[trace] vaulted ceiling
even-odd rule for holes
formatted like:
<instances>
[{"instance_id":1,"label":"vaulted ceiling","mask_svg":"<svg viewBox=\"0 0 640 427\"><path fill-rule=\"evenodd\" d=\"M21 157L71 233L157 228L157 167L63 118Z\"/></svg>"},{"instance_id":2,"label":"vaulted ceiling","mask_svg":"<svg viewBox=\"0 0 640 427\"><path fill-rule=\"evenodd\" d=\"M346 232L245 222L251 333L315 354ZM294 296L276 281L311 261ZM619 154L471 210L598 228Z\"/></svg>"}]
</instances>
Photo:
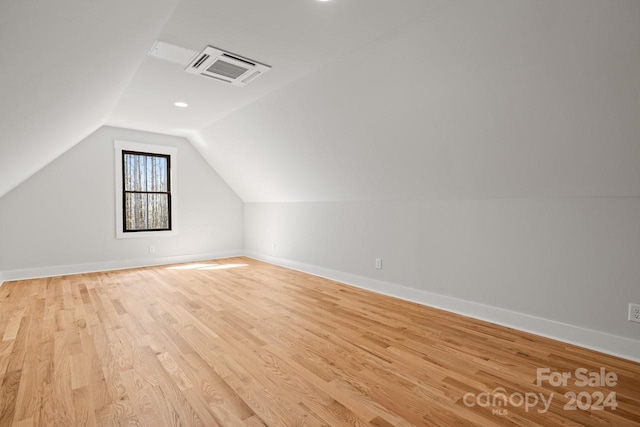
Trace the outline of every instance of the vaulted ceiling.
<instances>
[{"instance_id":1,"label":"vaulted ceiling","mask_svg":"<svg viewBox=\"0 0 640 427\"><path fill-rule=\"evenodd\" d=\"M633 0L519 0L330 0L218 0L112 0L107 2L25 0L0 2L0 94L0 197L104 124L187 137L244 201L295 201L440 198L640 196L640 2ZM243 88L184 73L184 66L146 56L156 39L196 51L210 44L270 65L273 70ZM172 104L179 100L189 102L189 109L178 109Z\"/></svg>"},{"instance_id":2,"label":"vaulted ceiling","mask_svg":"<svg viewBox=\"0 0 640 427\"><path fill-rule=\"evenodd\" d=\"M435 0L335 0L328 2L313 0L217 0L182 0L167 24L158 36L159 40L199 52L207 45L212 45L269 65L273 69L253 83L241 88L184 72L184 66L146 56L108 120L111 125L171 134L198 130L288 84L333 59L389 32L424 14L439 3ZM173 104L179 98L189 102L189 110L177 111Z\"/></svg>"},{"instance_id":3,"label":"vaulted ceiling","mask_svg":"<svg viewBox=\"0 0 640 427\"><path fill-rule=\"evenodd\" d=\"M72 0L49 1L43 0L4 1L0 1L0 100L0 197L104 124L112 113L125 89L144 59L146 52L162 30L179 0L118 0L99 2Z\"/></svg>"}]
</instances>

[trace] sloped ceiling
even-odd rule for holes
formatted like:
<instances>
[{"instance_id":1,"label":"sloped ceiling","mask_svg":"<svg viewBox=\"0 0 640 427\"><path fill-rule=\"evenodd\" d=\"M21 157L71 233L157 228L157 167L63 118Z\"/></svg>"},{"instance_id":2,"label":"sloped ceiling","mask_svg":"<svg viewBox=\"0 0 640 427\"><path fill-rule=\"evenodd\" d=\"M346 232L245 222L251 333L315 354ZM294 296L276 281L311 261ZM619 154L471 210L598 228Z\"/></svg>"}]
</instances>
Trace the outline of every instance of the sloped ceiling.
<instances>
[{"instance_id":1,"label":"sloped ceiling","mask_svg":"<svg viewBox=\"0 0 640 427\"><path fill-rule=\"evenodd\" d=\"M109 119L108 125L186 136L191 132L202 128L307 74L322 65L431 11L435 11L442 0L334 0L327 2L312 0L271 0L267 1L247 0L182 0L166 26L158 36L159 40L199 52L208 44L272 66L272 70L245 87L237 87L184 72L184 66L150 57L145 59ZM173 104L178 100L189 102L188 110L177 110Z\"/></svg>"},{"instance_id":2,"label":"sloped ceiling","mask_svg":"<svg viewBox=\"0 0 640 427\"><path fill-rule=\"evenodd\" d=\"M325 3L309 0L217 0L150 0L89 2L81 0L22 0L0 2L0 52L3 58L0 73L0 91L2 95L0 133L0 197L103 124L183 136L194 136L199 129L281 87L332 59L396 28L430 10L443 0L341 0ZM211 44L269 64L274 67L271 72L243 89L185 73L182 66L146 56L156 39L198 51ZM190 105L189 110L177 110L172 103L185 99Z\"/></svg>"},{"instance_id":3,"label":"sloped ceiling","mask_svg":"<svg viewBox=\"0 0 640 427\"><path fill-rule=\"evenodd\" d=\"M640 196L640 3L635 0L484 0L334 0L326 2L311 0L199 0L113 1L107 2L25 0L0 3L0 90L2 94L0 133L0 197L103 124L187 137L244 201L299 201L439 198ZM271 65L273 70L243 89L185 73L182 66L145 56L156 39L197 51L210 44ZM172 105L179 99L191 105L183 111Z\"/></svg>"},{"instance_id":4,"label":"sloped ceiling","mask_svg":"<svg viewBox=\"0 0 640 427\"><path fill-rule=\"evenodd\" d=\"M105 123L123 91L138 68L150 46L164 26L177 4L178 0L118 0L100 1L68 0L31 0L3 1L0 7L0 197Z\"/></svg>"},{"instance_id":5,"label":"sloped ceiling","mask_svg":"<svg viewBox=\"0 0 640 427\"><path fill-rule=\"evenodd\" d=\"M246 202L282 201L396 200L576 197L640 197L640 2L632 0L537 1L459 1L410 23L202 130L200 148L216 169Z\"/></svg>"}]
</instances>

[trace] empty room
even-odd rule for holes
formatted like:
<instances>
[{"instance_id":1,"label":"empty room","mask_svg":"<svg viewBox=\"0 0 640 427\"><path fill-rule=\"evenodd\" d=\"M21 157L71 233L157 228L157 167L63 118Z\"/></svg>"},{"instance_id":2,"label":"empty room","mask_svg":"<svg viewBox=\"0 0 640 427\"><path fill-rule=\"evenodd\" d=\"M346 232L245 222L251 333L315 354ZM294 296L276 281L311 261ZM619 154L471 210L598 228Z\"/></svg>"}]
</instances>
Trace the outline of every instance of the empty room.
<instances>
[{"instance_id":1,"label":"empty room","mask_svg":"<svg viewBox=\"0 0 640 427\"><path fill-rule=\"evenodd\" d=\"M2 0L0 12L0 427L55 426L640 426L640 0Z\"/></svg>"}]
</instances>

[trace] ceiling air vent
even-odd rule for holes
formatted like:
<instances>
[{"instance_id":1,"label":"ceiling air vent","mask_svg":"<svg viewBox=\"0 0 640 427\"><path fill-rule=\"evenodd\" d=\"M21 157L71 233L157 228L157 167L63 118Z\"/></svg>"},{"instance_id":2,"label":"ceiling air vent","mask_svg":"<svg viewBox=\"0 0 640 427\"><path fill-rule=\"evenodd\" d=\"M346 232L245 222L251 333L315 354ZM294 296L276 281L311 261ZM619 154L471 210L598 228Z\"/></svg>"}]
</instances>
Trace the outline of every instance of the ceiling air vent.
<instances>
[{"instance_id":1,"label":"ceiling air vent","mask_svg":"<svg viewBox=\"0 0 640 427\"><path fill-rule=\"evenodd\" d=\"M223 51L213 47L208 46L190 62L185 71L190 73L212 78L227 82L237 86L244 86L251 81L268 71L271 67L228 52Z\"/></svg>"}]
</instances>

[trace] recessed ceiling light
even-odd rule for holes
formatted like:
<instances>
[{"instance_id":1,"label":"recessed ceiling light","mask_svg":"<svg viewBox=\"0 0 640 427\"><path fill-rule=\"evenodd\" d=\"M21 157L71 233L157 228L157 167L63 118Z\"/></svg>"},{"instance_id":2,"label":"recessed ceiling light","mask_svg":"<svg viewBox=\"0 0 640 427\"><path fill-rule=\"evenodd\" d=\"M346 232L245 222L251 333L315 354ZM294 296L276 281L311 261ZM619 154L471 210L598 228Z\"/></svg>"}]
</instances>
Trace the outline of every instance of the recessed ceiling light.
<instances>
[{"instance_id":1,"label":"recessed ceiling light","mask_svg":"<svg viewBox=\"0 0 640 427\"><path fill-rule=\"evenodd\" d=\"M175 106L180 108L184 108L188 107L188 105L187 103L182 101L179 101L174 103Z\"/></svg>"}]
</instances>

